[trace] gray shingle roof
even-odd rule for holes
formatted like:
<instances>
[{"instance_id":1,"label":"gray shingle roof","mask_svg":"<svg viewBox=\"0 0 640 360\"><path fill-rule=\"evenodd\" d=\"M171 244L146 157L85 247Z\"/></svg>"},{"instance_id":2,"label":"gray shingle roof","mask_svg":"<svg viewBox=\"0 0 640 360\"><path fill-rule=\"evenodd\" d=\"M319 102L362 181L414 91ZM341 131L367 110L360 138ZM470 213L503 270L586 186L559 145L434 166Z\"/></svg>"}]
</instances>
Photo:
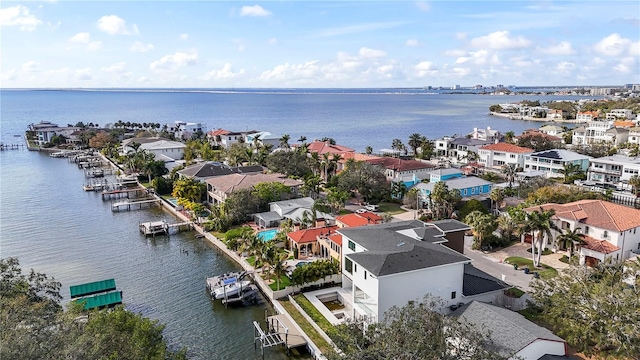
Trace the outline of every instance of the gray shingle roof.
<instances>
[{"instance_id":1,"label":"gray shingle roof","mask_svg":"<svg viewBox=\"0 0 640 360\"><path fill-rule=\"evenodd\" d=\"M508 309L476 301L473 301L462 306L452 313L451 316L457 317L462 321L466 322L479 329L485 329L491 332L490 337L494 344L498 352L505 356L510 356L524 348L529 344L538 339L541 339L564 342L564 340L557 336L547 329L541 327L531 322L518 313L512 311Z\"/></svg>"},{"instance_id":2,"label":"gray shingle roof","mask_svg":"<svg viewBox=\"0 0 640 360\"><path fill-rule=\"evenodd\" d=\"M431 222L429 222L445 233L457 231L463 231L470 229L470 226L464 223L457 220L451 219L442 220Z\"/></svg>"},{"instance_id":3,"label":"gray shingle roof","mask_svg":"<svg viewBox=\"0 0 640 360\"><path fill-rule=\"evenodd\" d=\"M464 264L463 289L463 296L471 296L504 289L511 287L510 286L498 279L476 268L470 264Z\"/></svg>"},{"instance_id":4,"label":"gray shingle roof","mask_svg":"<svg viewBox=\"0 0 640 360\"><path fill-rule=\"evenodd\" d=\"M183 176L201 178L212 177L217 176L228 175L233 173L232 169L225 165L219 162L207 162L203 163L200 163L189 166L177 172Z\"/></svg>"},{"instance_id":5,"label":"gray shingle roof","mask_svg":"<svg viewBox=\"0 0 640 360\"><path fill-rule=\"evenodd\" d=\"M408 221L393 222L389 223L352 228L343 228L338 230L339 233L357 243L369 251L397 251L396 245L401 242L409 244L417 244L419 240L398 233L398 231L413 229L419 229L425 227L425 223L415 220L406 220Z\"/></svg>"},{"instance_id":6,"label":"gray shingle roof","mask_svg":"<svg viewBox=\"0 0 640 360\"><path fill-rule=\"evenodd\" d=\"M396 251L368 251L347 255L347 257L364 268L372 274L376 276L381 276L421 269L442 265L456 263L469 260L468 258L441 245L424 242L421 244L415 244L399 243Z\"/></svg>"}]
</instances>

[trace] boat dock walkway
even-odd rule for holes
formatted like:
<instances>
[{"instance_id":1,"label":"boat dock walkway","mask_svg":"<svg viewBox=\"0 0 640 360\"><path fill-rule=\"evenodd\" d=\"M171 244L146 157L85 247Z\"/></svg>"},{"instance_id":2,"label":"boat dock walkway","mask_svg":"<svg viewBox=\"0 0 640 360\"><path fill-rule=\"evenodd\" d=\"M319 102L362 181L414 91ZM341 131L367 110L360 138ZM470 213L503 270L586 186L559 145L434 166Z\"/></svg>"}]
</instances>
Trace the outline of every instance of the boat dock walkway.
<instances>
[{"instance_id":1,"label":"boat dock walkway","mask_svg":"<svg viewBox=\"0 0 640 360\"><path fill-rule=\"evenodd\" d=\"M137 201L131 201L117 202L112 204L111 207L112 211L116 211L131 210L133 206L138 209L142 209L143 205L147 204L150 206L154 204L160 203L161 199L144 199Z\"/></svg>"},{"instance_id":2,"label":"boat dock walkway","mask_svg":"<svg viewBox=\"0 0 640 360\"><path fill-rule=\"evenodd\" d=\"M285 314L279 314L267 317L267 324L268 328L266 332L265 332L257 321L253 321L254 327L254 345L259 339L262 352L262 356L264 359L264 349L267 348L278 345L285 345L288 352L291 349L306 345L308 343Z\"/></svg>"},{"instance_id":3,"label":"boat dock walkway","mask_svg":"<svg viewBox=\"0 0 640 360\"><path fill-rule=\"evenodd\" d=\"M154 236L160 234L164 234L169 235L171 229L177 229L177 231L192 229L193 223L189 221L182 222L170 224L165 220L160 221L139 223L140 232L147 236Z\"/></svg>"},{"instance_id":4,"label":"boat dock walkway","mask_svg":"<svg viewBox=\"0 0 640 360\"><path fill-rule=\"evenodd\" d=\"M126 198L128 199L141 197L139 195L143 194L147 194L147 190L142 187L134 187L136 188L122 189L106 190L101 193L102 199L104 201L113 199ZM121 186L121 184L115 184L116 187Z\"/></svg>"}]
</instances>

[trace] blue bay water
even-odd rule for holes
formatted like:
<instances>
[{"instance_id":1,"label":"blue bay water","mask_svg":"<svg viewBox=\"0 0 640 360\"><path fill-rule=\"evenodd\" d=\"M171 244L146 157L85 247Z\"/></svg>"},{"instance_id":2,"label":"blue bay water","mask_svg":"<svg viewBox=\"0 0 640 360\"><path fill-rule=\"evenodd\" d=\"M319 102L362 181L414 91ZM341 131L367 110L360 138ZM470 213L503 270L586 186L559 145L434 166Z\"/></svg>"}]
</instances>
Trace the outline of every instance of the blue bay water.
<instances>
[{"instance_id":1,"label":"blue bay water","mask_svg":"<svg viewBox=\"0 0 640 360\"><path fill-rule=\"evenodd\" d=\"M155 210L112 213L108 202L103 202L98 194L82 192L83 172L65 159L54 159L43 153L16 150L0 152L0 257L18 256L26 272L31 268L55 277L61 283L66 302L70 285L114 277L128 308L166 324L165 334L172 347L188 347L192 359L250 359L259 357L259 351L254 351L252 321L262 321L267 304L239 309L228 309L212 306L204 287L205 277L237 269L236 265L190 233L152 239L143 237L138 230L139 222L171 219L168 214ZM541 125L487 116L488 105L532 98L523 96L427 95L417 91L336 91L290 90L203 91L193 92L177 91L17 91L1 90L0 95L0 141L6 144L24 142L20 137L30 124L45 120L62 125L93 122L102 125L118 121L166 123L177 120L203 122L210 129L248 130L255 129L290 135L292 143L302 135L309 139L331 137L341 144L363 151L367 145L376 149L390 147L392 139L399 138L406 142L409 135L416 132L433 139L440 136L469 133L475 127L487 127L519 133L524 129ZM268 358L285 358L281 351L268 351ZM537 97L543 102L559 97Z\"/></svg>"}]
</instances>

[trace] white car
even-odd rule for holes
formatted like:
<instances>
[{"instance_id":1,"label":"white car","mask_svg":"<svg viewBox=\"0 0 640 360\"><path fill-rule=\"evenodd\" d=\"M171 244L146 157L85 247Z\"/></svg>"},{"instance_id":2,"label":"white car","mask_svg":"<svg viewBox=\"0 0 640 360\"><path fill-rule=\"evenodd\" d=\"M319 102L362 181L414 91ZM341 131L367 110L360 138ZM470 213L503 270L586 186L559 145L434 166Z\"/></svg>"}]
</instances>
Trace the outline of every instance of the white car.
<instances>
[{"instance_id":1,"label":"white car","mask_svg":"<svg viewBox=\"0 0 640 360\"><path fill-rule=\"evenodd\" d=\"M362 208L358 209L355 212L358 214L362 214L368 211L366 210L368 209Z\"/></svg>"},{"instance_id":2,"label":"white car","mask_svg":"<svg viewBox=\"0 0 640 360\"><path fill-rule=\"evenodd\" d=\"M375 205L369 204L364 206L365 209L371 211L378 211L379 209L379 205Z\"/></svg>"}]
</instances>

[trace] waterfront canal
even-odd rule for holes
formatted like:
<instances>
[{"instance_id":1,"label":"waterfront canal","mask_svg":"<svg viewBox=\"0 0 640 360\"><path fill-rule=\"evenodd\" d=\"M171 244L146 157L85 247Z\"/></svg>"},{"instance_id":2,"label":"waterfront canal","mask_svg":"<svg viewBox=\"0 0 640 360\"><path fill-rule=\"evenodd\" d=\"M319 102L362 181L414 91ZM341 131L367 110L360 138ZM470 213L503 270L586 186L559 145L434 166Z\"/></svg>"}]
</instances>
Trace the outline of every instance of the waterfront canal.
<instances>
[{"instance_id":1,"label":"waterfront canal","mask_svg":"<svg viewBox=\"0 0 640 360\"><path fill-rule=\"evenodd\" d=\"M171 215L158 209L112 212L108 201L103 202L99 193L82 191L82 186L86 181L83 172L63 158L52 158L43 153L16 150L0 152L0 252L2 257L18 257L25 273L31 268L54 277L61 282L64 302L69 301L69 286L109 278L115 278L118 289L123 291L123 299L128 309L158 320L166 325L165 336L172 348L187 347L189 359L260 359L260 349L254 349L252 321L263 321L266 311L274 312L267 302L249 307L224 309L220 303L212 304L205 289L205 277L240 269L236 264L218 252L205 240L195 238L192 232L146 239L138 230L139 222L163 220L175 222ZM287 359L280 348L266 350L266 359Z\"/></svg>"}]
</instances>

